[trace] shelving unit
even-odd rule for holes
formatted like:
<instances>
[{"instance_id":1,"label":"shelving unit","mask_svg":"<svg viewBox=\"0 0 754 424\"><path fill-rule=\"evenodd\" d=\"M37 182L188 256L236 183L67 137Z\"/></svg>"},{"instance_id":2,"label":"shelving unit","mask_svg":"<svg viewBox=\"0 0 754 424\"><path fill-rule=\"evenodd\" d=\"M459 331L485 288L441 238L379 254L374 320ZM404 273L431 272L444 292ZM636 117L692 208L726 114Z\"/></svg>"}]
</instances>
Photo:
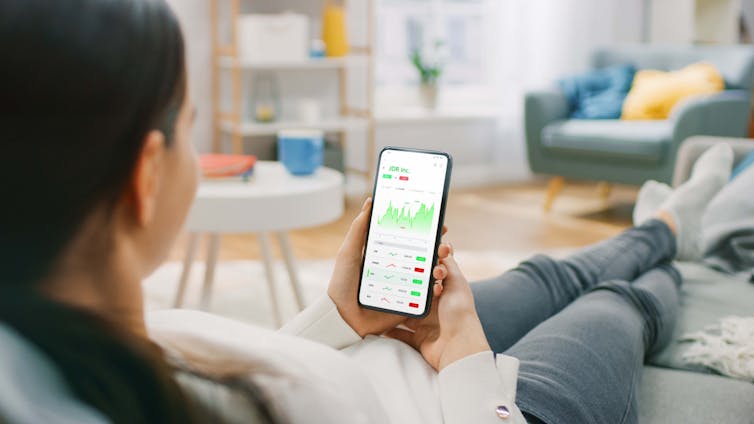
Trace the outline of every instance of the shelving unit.
<instances>
[{"instance_id":1,"label":"shelving unit","mask_svg":"<svg viewBox=\"0 0 754 424\"><path fill-rule=\"evenodd\" d=\"M645 8L647 9L649 26L648 41L658 43L688 43L711 44L729 44L738 42L739 21L743 10L743 0L645 0Z\"/></svg>"},{"instance_id":2,"label":"shelving unit","mask_svg":"<svg viewBox=\"0 0 754 424\"><path fill-rule=\"evenodd\" d=\"M211 10L213 57L212 71L213 87L213 152L224 152L224 141L229 138L232 152L238 154L243 152L247 137L273 135L284 129L317 129L338 134L343 149L347 146L347 132L351 130L364 130L366 134L367 169L371 169L375 164L374 141L374 59L373 55L375 18L375 0L357 0L367 2L367 46L350 46L350 56L309 59L303 61L257 62L242 59L239 54L237 21L241 15L241 2L255 0L211 0ZM244 78L250 73L261 71L279 71L321 70L325 72L336 72L338 80L338 116L326 117L316 123L282 120L269 123L261 123L242 117L244 95L249 92L243 88ZM349 69L357 66L364 68L366 85L366 107L361 108L350 105L347 78ZM230 30L229 41L226 45L221 40L220 30L225 22L221 22L220 2L225 2L229 7L228 26ZM221 89L223 73L229 74L231 96L229 109L223 110ZM367 172L347 168L347 171L366 176Z\"/></svg>"},{"instance_id":3,"label":"shelving unit","mask_svg":"<svg viewBox=\"0 0 754 424\"><path fill-rule=\"evenodd\" d=\"M230 133L236 132L243 136L252 136L275 135L278 131L288 129L309 129L313 128L322 130L326 132L341 132L349 130L366 129L368 125L365 119L346 117L335 119L324 119L315 124L295 121L277 121L269 123L247 122L242 122L238 128L233 122L220 122L222 132Z\"/></svg>"},{"instance_id":4,"label":"shelving unit","mask_svg":"<svg viewBox=\"0 0 754 424\"><path fill-rule=\"evenodd\" d=\"M470 122L497 119L500 115L499 107L491 106L468 105L463 107L441 107L433 110L418 106L393 107L389 110L382 111L378 109L375 115L376 122L382 125L395 125L416 124L439 123L451 123Z\"/></svg>"},{"instance_id":5,"label":"shelving unit","mask_svg":"<svg viewBox=\"0 0 754 424\"><path fill-rule=\"evenodd\" d=\"M350 65L357 64L362 57L345 57L310 59L303 61L260 62L256 62L247 60L232 58L234 57L221 56L219 59L219 66L223 69L229 70L238 67L249 70L304 70L327 69L337 69L346 67Z\"/></svg>"}]
</instances>

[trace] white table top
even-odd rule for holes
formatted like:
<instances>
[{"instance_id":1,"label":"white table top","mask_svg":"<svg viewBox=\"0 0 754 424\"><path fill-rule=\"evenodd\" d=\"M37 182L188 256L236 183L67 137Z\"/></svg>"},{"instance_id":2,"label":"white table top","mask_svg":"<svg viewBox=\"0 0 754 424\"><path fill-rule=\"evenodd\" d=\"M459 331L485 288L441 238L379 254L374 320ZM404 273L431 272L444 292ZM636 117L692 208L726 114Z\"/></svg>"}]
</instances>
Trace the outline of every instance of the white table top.
<instances>
[{"instance_id":1,"label":"white table top","mask_svg":"<svg viewBox=\"0 0 754 424\"><path fill-rule=\"evenodd\" d=\"M342 215L344 208L344 178L341 173L331 169L322 167L310 176L294 176L287 172L280 162L259 161L255 166L252 176L248 182L237 180L202 180L186 224L188 230L193 232L236 233L268 231L283 231L292 229L310 227L327 223L337 219Z\"/></svg>"}]
</instances>

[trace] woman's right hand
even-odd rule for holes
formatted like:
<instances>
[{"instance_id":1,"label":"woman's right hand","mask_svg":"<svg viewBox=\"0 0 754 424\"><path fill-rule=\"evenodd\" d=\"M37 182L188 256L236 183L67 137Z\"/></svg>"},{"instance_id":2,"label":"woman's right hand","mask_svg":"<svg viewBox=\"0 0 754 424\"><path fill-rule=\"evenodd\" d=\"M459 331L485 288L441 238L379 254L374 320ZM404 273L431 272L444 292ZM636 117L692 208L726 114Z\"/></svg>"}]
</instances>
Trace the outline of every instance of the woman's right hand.
<instances>
[{"instance_id":1,"label":"woman's right hand","mask_svg":"<svg viewBox=\"0 0 754 424\"><path fill-rule=\"evenodd\" d=\"M417 349L429 364L439 371L455 361L476 353L491 350L483 331L481 323L476 313L473 297L470 287L454 258L451 246L443 243L438 251L441 263L447 267L447 275L441 284L435 286L434 296L429 314L421 319L409 319L403 324L411 330L396 328L388 332L388 336L401 340Z\"/></svg>"}]
</instances>

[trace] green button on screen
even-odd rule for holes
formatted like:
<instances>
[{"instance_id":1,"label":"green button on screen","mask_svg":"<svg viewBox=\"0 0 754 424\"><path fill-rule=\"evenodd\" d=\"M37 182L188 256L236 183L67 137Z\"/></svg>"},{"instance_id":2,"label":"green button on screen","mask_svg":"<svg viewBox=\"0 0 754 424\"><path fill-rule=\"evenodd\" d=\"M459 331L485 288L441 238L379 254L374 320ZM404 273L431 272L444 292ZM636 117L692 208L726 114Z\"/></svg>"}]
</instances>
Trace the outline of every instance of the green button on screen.
<instances>
[{"instance_id":1,"label":"green button on screen","mask_svg":"<svg viewBox=\"0 0 754 424\"><path fill-rule=\"evenodd\" d=\"M413 296L419 296L422 294L418 291L412 291L411 294Z\"/></svg>"},{"instance_id":2,"label":"green button on screen","mask_svg":"<svg viewBox=\"0 0 754 424\"><path fill-rule=\"evenodd\" d=\"M391 179L392 177L392 175L390 174L383 174L382 178L387 179Z\"/></svg>"},{"instance_id":3,"label":"green button on screen","mask_svg":"<svg viewBox=\"0 0 754 424\"><path fill-rule=\"evenodd\" d=\"M413 279L413 284L422 284L422 280L420 279Z\"/></svg>"},{"instance_id":4,"label":"green button on screen","mask_svg":"<svg viewBox=\"0 0 754 424\"><path fill-rule=\"evenodd\" d=\"M416 259L417 261L424 262L426 261L426 258L425 257L417 256Z\"/></svg>"}]
</instances>

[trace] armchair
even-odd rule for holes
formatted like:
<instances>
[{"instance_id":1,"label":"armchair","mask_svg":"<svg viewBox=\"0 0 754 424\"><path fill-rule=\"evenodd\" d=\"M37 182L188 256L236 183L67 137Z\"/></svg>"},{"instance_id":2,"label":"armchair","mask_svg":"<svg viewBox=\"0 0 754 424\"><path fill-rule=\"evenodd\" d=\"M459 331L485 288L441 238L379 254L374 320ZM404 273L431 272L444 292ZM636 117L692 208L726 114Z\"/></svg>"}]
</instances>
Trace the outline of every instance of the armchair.
<instances>
[{"instance_id":1,"label":"armchair","mask_svg":"<svg viewBox=\"0 0 754 424\"><path fill-rule=\"evenodd\" d=\"M570 110L564 95L556 90L531 92L526 95L524 115L528 159L532 172L556 176L551 182L545 209L549 208L566 178L638 185L649 179L671 183L676 155L682 141L693 135L736 137L746 137L751 113L752 89L754 82L754 46L648 46L630 45L598 50L592 55L592 66L596 69L630 62L640 69L674 70L699 61L710 61L720 70L726 82L726 90L718 94L693 98L677 106L667 120L646 121L590 120L569 119Z\"/></svg>"}]
</instances>

